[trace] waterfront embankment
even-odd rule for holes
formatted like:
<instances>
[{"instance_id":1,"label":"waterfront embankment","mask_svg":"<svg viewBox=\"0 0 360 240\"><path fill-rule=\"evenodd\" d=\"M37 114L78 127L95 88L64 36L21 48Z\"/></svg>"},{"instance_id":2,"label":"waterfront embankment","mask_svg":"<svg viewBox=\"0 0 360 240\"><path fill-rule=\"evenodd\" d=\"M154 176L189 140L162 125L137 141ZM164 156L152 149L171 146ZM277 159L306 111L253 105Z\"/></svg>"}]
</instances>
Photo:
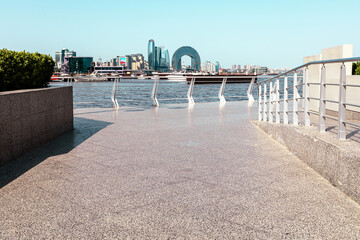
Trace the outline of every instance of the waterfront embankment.
<instances>
[{"instance_id":1,"label":"waterfront embankment","mask_svg":"<svg viewBox=\"0 0 360 240\"><path fill-rule=\"evenodd\" d=\"M116 111L110 108L89 108L75 109L75 130L0 169L1 183L9 182L0 189L0 214L2 218L0 225L0 239L38 238L133 239L331 239L358 239L360 235L360 206L281 145L251 124L249 120L256 118L257 108L248 108L247 102L229 102L225 104L213 103L201 103L189 108L188 104L162 105L156 108L123 107ZM18 166L22 166L22 175L17 174Z\"/></svg>"}]
</instances>

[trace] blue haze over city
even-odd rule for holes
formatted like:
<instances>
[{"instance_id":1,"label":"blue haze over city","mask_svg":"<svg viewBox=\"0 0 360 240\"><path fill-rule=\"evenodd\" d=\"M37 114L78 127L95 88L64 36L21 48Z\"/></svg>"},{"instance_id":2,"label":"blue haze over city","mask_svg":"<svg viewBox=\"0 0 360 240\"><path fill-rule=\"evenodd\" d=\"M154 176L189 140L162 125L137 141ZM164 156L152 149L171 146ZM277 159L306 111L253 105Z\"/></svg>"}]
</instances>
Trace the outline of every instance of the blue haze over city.
<instances>
[{"instance_id":1,"label":"blue haze over city","mask_svg":"<svg viewBox=\"0 0 360 240\"><path fill-rule=\"evenodd\" d=\"M318 54L320 49L347 43L354 43L354 56L360 55L359 46L360 33L357 29L360 1L352 0L342 1L338 0L294 1L279 0L271 1L213 1L209 0L191 1L117 1L113 0L105 1L49 1L41 0L29 1L21 0L19 1L2 1L0 18L1 26L0 48L21 51L38 52L52 55L63 48L75 50L78 56L90 56L95 60L100 57L105 60L121 55L140 53L147 57L148 39L154 39L157 45L167 47L171 56L180 46L193 46L199 53L202 61L220 62L223 67L229 67L234 64L255 64L273 68L294 67L301 64L303 56ZM185 65L191 60L184 58Z\"/></svg>"}]
</instances>

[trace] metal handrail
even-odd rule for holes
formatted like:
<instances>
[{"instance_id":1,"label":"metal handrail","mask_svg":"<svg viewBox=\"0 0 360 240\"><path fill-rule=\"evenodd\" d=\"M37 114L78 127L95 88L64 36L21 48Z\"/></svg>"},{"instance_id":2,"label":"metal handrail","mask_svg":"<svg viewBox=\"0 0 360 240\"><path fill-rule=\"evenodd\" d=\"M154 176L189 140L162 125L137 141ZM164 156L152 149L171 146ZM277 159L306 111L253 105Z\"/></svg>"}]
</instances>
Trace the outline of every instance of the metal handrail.
<instances>
[{"instance_id":1,"label":"metal handrail","mask_svg":"<svg viewBox=\"0 0 360 240\"><path fill-rule=\"evenodd\" d=\"M242 87L238 89L226 89L227 83L226 81L228 76L223 77L221 86L217 85L211 85L208 87L198 87L194 85L197 78L206 78L210 76L193 76L192 83L187 86L179 85L174 91L170 91L172 85L166 85L170 82L160 80L158 76L154 76L153 80L141 81L136 81L135 85L129 83L135 83L135 82L124 80L116 77L110 86L106 85L87 86L81 84L84 82L74 82L75 91L73 91L75 100L74 105L81 104L89 104L84 98L88 97L91 101L91 103L103 103L102 93L112 91L111 98L112 105L116 109L120 108L120 102L134 102L138 101L149 102L152 100L153 105L158 106L159 104L157 97L161 100L183 100L186 94L185 90L187 89L188 93L187 97L189 104L195 104L194 100L201 99L213 99L218 98L222 103L226 102L226 98L233 100L236 98L243 99L248 98L251 102L253 99L252 93L253 95L252 87L257 79L257 75L244 75L240 76L229 76L230 79L239 78L249 78L251 81L250 85L247 85L247 90ZM135 96L141 97L141 99L132 99L137 97ZM63 84L70 84L68 80L68 83L64 82ZM95 101L92 101L97 98L100 98ZM212 96L217 92L216 96ZM94 90L100 88L96 91Z\"/></svg>"},{"instance_id":2,"label":"metal handrail","mask_svg":"<svg viewBox=\"0 0 360 240\"><path fill-rule=\"evenodd\" d=\"M300 66L294 68L283 73L277 75L271 78L261 82L262 83L257 83L257 85L273 80L282 76L284 76L297 70L307 67L311 65L324 64L338 63L353 62L360 61L360 57L352 57L354 58L350 58L336 59L328 60L312 61L304 64Z\"/></svg>"},{"instance_id":3,"label":"metal handrail","mask_svg":"<svg viewBox=\"0 0 360 240\"><path fill-rule=\"evenodd\" d=\"M293 124L297 126L299 121L298 112L304 112L304 126L310 126L310 114L314 114L319 116L318 120L319 120L318 128L319 132L326 132L326 124L325 120L328 118L338 121L338 139L342 140L346 139L346 110L346 106L360 107L360 105L349 103L346 102L346 87L360 87L360 85L350 84L346 84L346 69L345 62L351 62L360 61L360 57L355 57L351 58L335 59L330 60L312 61L275 76L263 81L257 83L259 100L258 103L258 120L273 122L275 115L276 123L280 123L280 102L283 102L283 123L288 124L288 105L289 95L288 90L293 89L293 95L291 99L293 100ZM339 83L326 83L326 71L325 64L331 64L334 63L342 63L340 69L340 78ZM321 71L320 82L309 82L309 70L308 66L321 64ZM339 99L338 101L326 98L326 86L335 86L339 88ZM333 103L338 104L338 118L326 115L326 103ZM317 97L309 96L311 84L317 86L320 92L318 99ZM310 110L310 100L316 100L319 104L319 109L317 113ZM298 77L296 71L304 67L303 83L298 84ZM288 87L288 74L294 73L292 81L292 87ZM304 111L298 111L300 100L303 100ZM280 78L284 83L284 88L280 90L279 85ZM300 96L300 88L302 91L303 96ZM284 99L279 99L281 95Z\"/></svg>"}]
</instances>

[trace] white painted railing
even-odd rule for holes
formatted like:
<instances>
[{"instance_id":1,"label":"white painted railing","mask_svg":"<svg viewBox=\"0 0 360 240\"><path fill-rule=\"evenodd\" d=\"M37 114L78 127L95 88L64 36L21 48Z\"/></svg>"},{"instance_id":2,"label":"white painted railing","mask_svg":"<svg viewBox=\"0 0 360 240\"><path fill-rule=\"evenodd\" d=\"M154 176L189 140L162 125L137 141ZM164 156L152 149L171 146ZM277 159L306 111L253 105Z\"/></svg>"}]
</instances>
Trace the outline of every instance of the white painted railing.
<instances>
[{"instance_id":1,"label":"white painted railing","mask_svg":"<svg viewBox=\"0 0 360 240\"><path fill-rule=\"evenodd\" d=\"M354 126L360 129L360 125L346 120L346 112L347 106L358 107L360 108L360 104L350 103L346 103L346 93L347 87L360 87L360 85L346 84L346 71L345 62L355 62L360 61L360 57L348 58L310 62L283 73L257 83L258 91L258 120L272 122L280 123L282 118L282 124L289 124L289 113L292 113L292 125L299 125L299 113L303 113L303 123L306 127L311 125L310 114L318 115L318 128L319 132L326 132L326 119L338 120L338 139L342 140L346 140L346 125ZM341 63L339 83L326 83L326 64ZM321 65L321 74L320 83L309 82L309 71L308 67L312 65ZM330 100L326 98L326 86L339 86L339 101ZM338 116L336 117L326 115L326 103L330 102L338 104ZM309 97L310 85L319 85L319 98ZM318 112L310 110L310 101L319 101L319 107ZM297 72L299 69L303 69L303 79L301 84ZM288 108L290 100L293 100L292 111ZM292 76L291 88L289 86L289 76ZM292 90L292 98L289 98L289 90ZM280 79L283 87L280 90ZM300 103L302 103L302 109L299 110ZM302 86L302 91L299 90Z\"/></svg>"}]
</instances>

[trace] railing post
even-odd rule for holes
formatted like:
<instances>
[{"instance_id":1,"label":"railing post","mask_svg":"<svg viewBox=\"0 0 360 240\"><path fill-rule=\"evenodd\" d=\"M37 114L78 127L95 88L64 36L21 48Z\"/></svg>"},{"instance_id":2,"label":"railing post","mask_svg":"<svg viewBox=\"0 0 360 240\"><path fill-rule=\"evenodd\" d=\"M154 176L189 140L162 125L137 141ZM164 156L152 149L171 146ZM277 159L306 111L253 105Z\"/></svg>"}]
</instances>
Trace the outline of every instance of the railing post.
<instances>
[{"instance_id":1,"label":"railing post","mask_svg":"<svg viewBox=\"0 0 360 240\"><path fill-rule=\"evenodd\" d=\"M298 88L297 73L294 73L293 78L293 125L298 125L299 121L298 114L298 99L299 97Z\"/></svg>"},{"instance_id":2,"label":"railing post","mask_svg":"<svg viewBox=\"0 0 360 240\"><path fill-rule=\"evenodd\" d=\"M304 86L303 84L304 89L304 93L303 94L304 98L303 103L304 101L304 125L306 126L310 126L310 111L309 113L310 108L310 104L309 93L310 89L309 80L309 71L308 67L305 67L304 72L303 80Z\"/></svg>"},{"instance_id":3,"label":"railing post","mask_svg":"<svg viewBox=\"0 0 360 240\"><path fill-rule=\"evenodd\" d=\"M113 103L114 107L114 108L118 109L119 107L117 99L117 95L118 83L118 79L115 79L114 82L112 93L111 99Z\"/></svg>"},{"instance_id":4,"label":"railing post","mask_svg":"<svg viewBox=\"0 0 360 240\"><path fill-rule=\"evenodd\" d=\"M226 84L227 78L223 78L223 80L218 94L220 102L221 103L226 103L226 98L225 100L224 93Z\"/></svg>"},{"instance_id":5,"label":"railing post","mask_svg":"<svg viewBox=\"0 0 360 240\"><path fill-rule=\"evenodd\" d=\"M324 63L321 68L321 74L320 91L319 110L319 128L318 126L319 132L325 132L326 128L325 116L326 110L326 104L325 100L326 96L326 69Z\"/></svg>"},{"instance_id":6,"label":"railing post","mask_svg":"<svg viewBox=\"0 0 360 240\"><path fill-rule=\"evenodd\" d=\"M280 123L280 93L279 78L276 79L275 87L276 91L276 95L275 95L276 97L275 108L276 113L275 117L276 119L276 123Z\"/></svg>"},{"instance_id":7,"label":"railing post","mask_svg":"<svg viewBox=\"0 0 360 240\"><path fill-rule=\"evenodd\" d=\"M346 122L345 124L346 118L346 104L345 106L346 98L346 85L345 87L346 81L346 67L343 62L341 66L340 76L339 95L339 101L338 120L338 139L341 140L346 140Z\"/></svg>"},{"instance_id":8,"label":"railing post","mask_svg":"<svg viewBox=\"0 0 360 240\"><path fill-rule=\"evenodd\" d=\"M154 83L151 97L152 97L153 102L153 106L159 106L159 103L157 99L157 92L159 80L159 76L156 76L154 80Z\"/></svg>"},{"instance_id":9,"label":"railing post","mask_svg":"<svg viewBox=\"0 0 360 240\"><path fill-rule=\"evenodd\" d=\"M269 94L269 106L268 106L269 108L268 113L269 117L268 120L269 122L273 122L273 85L272 81L270 81Z\"/></svg>"},{"instance_id":10,"label":"railing post","mask_svg":"<svg viewBox=\"0 0 360 240\"><path fill-rule=\"evenodd\" d=\"M195 78L192 78L190 83L187 95L188 99L188 103L191 104L195 104L195 103L192 96L193 90L194 88Z\"/></svg>"},{"instance_id":11,"label":"railing post","mask_svg":"<svg viewBox=\"0 0 360 240\"><path fill-rule=\"evenodd\" d=\"M284 124L288 124L289 120L288 119L288 88L287 90L288 86L288 78L286 75L284 78L284 89L283 106L283 122Z\"/></svg>"},{"instance_id":12,"label":"railing post","mask_svg":"<svg viewBox=\"0 0 360 240\"><path fill-rule=\"evenodd\" d=\"M264 92L263 96L264 94L263 99L263 119L261 120L266 121L267 121L268 116L267 115L267 85L268 84L264 83Z\"/></svg>"},{"instance_id":13,"label":"railing post","mask_svg":"<svg viewBox=\"0 0 360 240\"><path fill-rule=\"evenodd\" d=\"M247 92L248 100L248 101L253 102L254 100L254 98L252 94L253 88L255 81L255 77L253 77L250 84Z\"/></svg>"},{"instance_id":14,"label":"railing post","mask_svg":"<svg viewBox=\"0 0 360 240\"><path fill-rule=\"evenodd\" d=\"M260 84L258 86L258 121L261 121L262 119L262 98L261 94L262 96L262 92L261 90L262 88Z\"/></svg>"}]
</instances>

